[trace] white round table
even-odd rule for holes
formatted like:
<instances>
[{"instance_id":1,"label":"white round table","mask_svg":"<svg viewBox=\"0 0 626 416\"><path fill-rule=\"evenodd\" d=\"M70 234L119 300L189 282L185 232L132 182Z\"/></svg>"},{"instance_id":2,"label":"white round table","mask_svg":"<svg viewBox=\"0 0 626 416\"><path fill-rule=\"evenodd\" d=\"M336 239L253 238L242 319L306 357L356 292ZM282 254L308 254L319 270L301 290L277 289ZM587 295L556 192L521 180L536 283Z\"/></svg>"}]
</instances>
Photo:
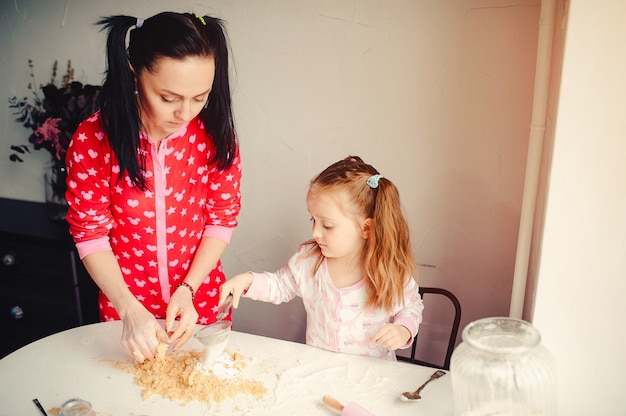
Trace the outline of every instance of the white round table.
<instances>
[{"instance_id":1,"label":"white round table","mask_svg":"<svg viewBox=\"0 0 626 416\"><path fill-rule=\"evenodd\" d=\"M323 404L322 397L328 395L345 404L353 402L379 416L392 415L451 416L453 412L450 376L445 376L433 382L424 390L420 401L407 403L399 399L401 392L415 389L433 373L433 369L405 363L331 352L297 343L232 331L226 350L240 352L246 363L241 375L246 378L262 381L268 392L261 398L243 394L219 403L210 404L200 402L180 403L156 395L142 401L141 389L134 384L132 375L116 368L110 361L129 361L119 342L122 328L120 321L82 326L52 335L25 346L0 360L0 415L42 416L31 400L37 398L45 409L58 407L67 400L76 397L89 401L99 416L184 415L319 415L323 416L338 415L339 412ZM203 346L197 339L191 339L184 348L201 350Z\"/></svg>"}]
</instances>

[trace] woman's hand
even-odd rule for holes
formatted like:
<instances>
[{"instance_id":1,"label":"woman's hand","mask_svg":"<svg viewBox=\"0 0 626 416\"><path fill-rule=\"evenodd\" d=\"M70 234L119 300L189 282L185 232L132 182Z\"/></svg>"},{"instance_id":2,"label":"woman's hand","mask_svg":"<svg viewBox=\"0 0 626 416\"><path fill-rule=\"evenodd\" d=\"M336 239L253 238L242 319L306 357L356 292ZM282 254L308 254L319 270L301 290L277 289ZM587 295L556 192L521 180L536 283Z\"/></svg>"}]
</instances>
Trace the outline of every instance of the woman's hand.
<instances>
[{"instance_id":1,"label":"woman's hand","mask_svg":"<svg viewBox=\"0 0 626 416\"><path fill-rule=\"evenodd\" d=\"M394 324L387 324L379 330L376 333L370 340L392 351L393 351L407 344L411 336L409 329L402 325Z\"/></svg>"},{"instance_id":2,"label":"woman's hand","mask_svg":"<svg viewBox=\"0 0 626 416\"><path fill-rule=\"evenodd\" d=\"M141 304L137 303L127 310L121 317L123 324L123 328L121 344L129 354L138 362L142 362L146 359L154 357L159 343L169 343L169 339L165 331L151 313L144 308Z\"/></svg>"},{"instance_id":3,"label":"woman's hand","mask_svg":"<svg viewBox=\"0 0 626 416\"><path fill-rule=\"evenodd\" d=\"M249 288L253 281L253 274L250 272L237 275L225 281L220 287L220 294L218 303L218 307L222 305L227 297L231 294L233 295L233 302L232 304L234 309L238 308L239 301L243 293Z\"/></svg>"},{"instance_id":4,"label":"woman's hand","mask_svg":"<svg viewBox=\"0 0 626 416\"><path fill-rule=\"evenodd\" d=\"M173 350L177 350L192 337L199 315L193 304L191 292L187 287L178 287L172 295L168 304L166 315L166 328L172 342L176 342L173 346ZM179 318L178 324L174 329L176 318Z\"/></svg>"}]
</instances>

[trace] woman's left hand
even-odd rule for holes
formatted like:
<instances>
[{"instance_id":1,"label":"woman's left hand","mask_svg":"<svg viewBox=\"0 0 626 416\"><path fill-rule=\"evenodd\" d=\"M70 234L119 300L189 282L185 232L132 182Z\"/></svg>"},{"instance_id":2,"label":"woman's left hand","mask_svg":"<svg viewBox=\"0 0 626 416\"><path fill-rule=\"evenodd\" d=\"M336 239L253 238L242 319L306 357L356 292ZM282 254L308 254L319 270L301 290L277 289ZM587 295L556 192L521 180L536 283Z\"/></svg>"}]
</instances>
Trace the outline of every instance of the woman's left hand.
<instances>
[{"instance_id":1,"label":"woman's left hand","mask_svg":"<svg viewBox=\"0 0 626 416\"><path fill-rule=\"evenodd\" d=\"M370 340L392 351L397 349L406 345L411 336L410 331L405 326L396 324L387 324L378 330Z\"/></svg>"},{"instance_id":2,"label":"woman's left hand","mask_svg":"<svg viewBox=\"0 0 626 416\"><path fill-rule=\"evenodd\" d=\"M180 286L173 294L170 299L167 309L166 316L166 330L172 342L174 341L173 350L177 350L192 337L199 315L193 304L192 297L190 291ZM178 318L178 324L174 329L176 318Z\"/></svg>"}]
</instances>

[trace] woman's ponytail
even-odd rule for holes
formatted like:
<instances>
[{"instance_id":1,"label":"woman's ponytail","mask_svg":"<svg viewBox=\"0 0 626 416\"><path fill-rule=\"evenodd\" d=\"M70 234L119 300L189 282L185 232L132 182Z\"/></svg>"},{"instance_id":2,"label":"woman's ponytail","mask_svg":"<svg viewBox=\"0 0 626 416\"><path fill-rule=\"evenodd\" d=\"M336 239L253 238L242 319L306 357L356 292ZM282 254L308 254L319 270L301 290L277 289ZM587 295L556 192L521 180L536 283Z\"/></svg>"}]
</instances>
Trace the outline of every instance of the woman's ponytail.
<instances>
[{"instance_id":1,"label":"woman's ponytail","mask_svg":"<svg viewBox=\"0 0 626 416\"><path fill-rule=\"evenodd\" d=\"M128 16L118 15L101 19L97 24L103 26L103 30L108 30L107 45L107 72L100 99L100 104L104 130L107 132L111 146L120 163L120 179L126 172L133 183L141 189L145 189L145 179L143 175L143 160L141 156L139 135L140 123L139 113L135 93L135 76L127 53L126 40L128 31L134 26L141 26L143 20ZM136 33L140 29L136 29L131 32L131 42Z\"/></svg>"}]
</instances>

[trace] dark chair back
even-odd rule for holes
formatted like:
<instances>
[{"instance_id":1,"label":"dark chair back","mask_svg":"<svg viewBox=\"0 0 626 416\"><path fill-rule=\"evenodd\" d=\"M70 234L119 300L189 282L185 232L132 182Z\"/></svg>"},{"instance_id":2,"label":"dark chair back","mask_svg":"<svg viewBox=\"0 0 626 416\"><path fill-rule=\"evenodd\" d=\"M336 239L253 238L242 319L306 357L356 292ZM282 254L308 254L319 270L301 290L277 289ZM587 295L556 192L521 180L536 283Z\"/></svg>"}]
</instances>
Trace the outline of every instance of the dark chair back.
<instances>
[{"instance_id":1,"label":"dark chair back","mask_svg":"<svg viewBox=\"0 0 626 416\"><path fill-rule=\"evenodd\" d=\"M419 290L426 309L428 306L428 299L433 296L442 296L448 299L452 304L454 308L454 313L449 335L447 348L443 364L436 364L417 359L416 355L416 351L419 333L415 337L411 350L410 356L406 357L397 354L397 360L440 369L449 370L451 357L454 350L459 328L461 317L461 306L456 296L446 289L431 287L420 287Z\"/></svg>"}]
</instances>

